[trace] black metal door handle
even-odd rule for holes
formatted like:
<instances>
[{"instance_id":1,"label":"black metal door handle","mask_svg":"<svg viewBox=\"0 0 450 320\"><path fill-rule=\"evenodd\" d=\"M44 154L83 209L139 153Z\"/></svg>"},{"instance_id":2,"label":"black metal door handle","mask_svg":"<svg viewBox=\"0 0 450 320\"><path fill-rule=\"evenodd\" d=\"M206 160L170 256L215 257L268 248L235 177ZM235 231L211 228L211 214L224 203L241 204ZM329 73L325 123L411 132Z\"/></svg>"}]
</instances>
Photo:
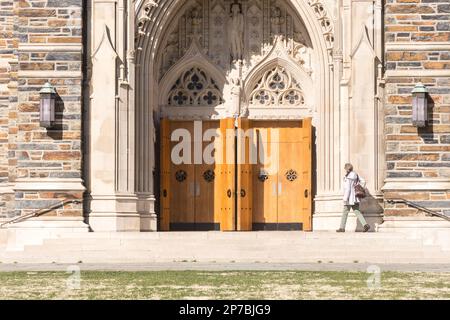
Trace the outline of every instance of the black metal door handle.
<instances>
[{"instance_id":1,"label":"black metal door handle","mask_svg":"<svg viewBox=\"0 0 450 320\"><path fill-rule=\"evenodd\" d=\"M306 198L308 198L309 194L308 190L306 189L304 192L305 199Z\"/></svg>"},{"instance_id":2,"label":"black metal door handle","mask_svg":"<svg viewBox=\"0 0 450 320\"><path fill-rule=\"evenodd\" d=\"M166 198L167 198L167 191L165 188L163 191L163 197Z\"/></svg>"},{"instance_id":3,"label":"black metal door handle","mask_svg":"<svg viewBox=\"0 0 450 320\"><path fill-rule=\"evenodd\" d=\"M245 198L246 196L246 191L243 189L241 189L241 193L240 193L242 198Z\"/></svg>"},{"instance_id":4,"label":"black metal door handle","mask_svg":"<svg viewBox=\"0 0 450 320\"><path fill-rule=\"evenodd\" d=\"M232 197L232 193L231 189L228 189L227 194L228 198L231 198Z\"/></svg>"}]
</instances>

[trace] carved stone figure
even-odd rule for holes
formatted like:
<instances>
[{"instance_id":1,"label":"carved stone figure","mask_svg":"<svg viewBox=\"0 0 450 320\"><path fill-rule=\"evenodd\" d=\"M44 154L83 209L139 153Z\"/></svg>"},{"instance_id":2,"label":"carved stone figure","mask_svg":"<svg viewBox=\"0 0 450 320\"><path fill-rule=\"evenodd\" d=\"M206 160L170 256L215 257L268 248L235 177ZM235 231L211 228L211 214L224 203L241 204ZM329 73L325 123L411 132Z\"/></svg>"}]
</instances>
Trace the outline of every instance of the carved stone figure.
<instances>
[{"instance_id":1,"label":"carved stone figure","mask_svg":"<svg viewBox=\"0 0 450 320\"><path fill-rule=\"evenodd\" d=\"M274 29L273 28L274 35L279 35L281 32L281 25L284 24L285 20L283 16L282 15L281 9L278 7L274 7L276 8L273 8L271 20L272 24Z\"/></svg>"},{"instance_id":2,"label":"carved stone figure","mask_svg":"<svg viewBox=\"0 0 450 320\"><path fill-rule=\"evenodd\" d=\"M240 113L240 108L241 102L240 104L241 98L241 80L238 78L234 78L234 77L230 79L230 81L232 85L231 89L230 106L230 114L235 117L239 115Z\"/></svg>"},{"instance_id":3,"label":"carved stone figure","mask_svg":"<svg viewBox=\"0 0 450 320\"><path fill-rule=\"evenodd\" d=\"M202 31L201 32L202 22L202 15L200 11L195 7L191 10L190 17L189 17L191 21L192 31L192 36L198 38L196 39L200 40Z\"/></svg>"},{"instance_id":4,"label":"carved stone figure","mask_svg":"<svg viewBox=\"0 0 450 320\"><path fill-rule=\"evenodd\" d=\"M237 61L242 60L244 44L243 42L244 24L244 17L242 11L242 5L236 2L231 5L231 16L229 20L228 27L229 34L230 48L231 57L232 61Z\"/></svg>"},{"instance_id":5,"label":"carved stone figure","mask_svg":"<svg viewBox=\"0 0 450 320\"><path fill-rule=\"evenodd\" d=\"M168 38L167 45L164 51L163 62L163 69L164 73L166 71L177 61L178 57L178 34L176 33L171 33Z\"/></svg>"}]
</instances>

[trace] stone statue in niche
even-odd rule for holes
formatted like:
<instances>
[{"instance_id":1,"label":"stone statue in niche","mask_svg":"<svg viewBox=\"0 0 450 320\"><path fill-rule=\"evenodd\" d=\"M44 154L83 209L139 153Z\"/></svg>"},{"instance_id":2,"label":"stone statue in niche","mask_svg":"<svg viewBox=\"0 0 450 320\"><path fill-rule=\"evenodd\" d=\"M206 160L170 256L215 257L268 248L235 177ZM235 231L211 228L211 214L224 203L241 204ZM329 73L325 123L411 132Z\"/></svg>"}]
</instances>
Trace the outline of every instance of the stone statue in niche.
<instances>
[{"instance_id":1,"label":"stone statue in niche","mask_svg":"<svg viewBox=\"0 0 450 320\"><path fill-rule=\"evenodd\" d=\"M273 10L271 20L273 27L273 31L275 36L281 34L281 26L284 24L285 20L283 16L282 17L282 12L280 8L278 7L274 7Z\"/></svg>"},{"instance_id":2,"label":"stone statue in niche","mask_svg":"<svg viewBox=\"0 0 450 320\"><path fill-rule=\"evenodd\" d=\"M228 24L228 31L230 44L230 48L231 58L232 62L241 61L243 56L244 42L243 43L244 25L244 16L242 12L242 4L235 2L231 6L231 15Z\"/></svg>"},{"instance_id":3,"label":"stone statue in niche","mask_svg":"<svg viewBox=\"0 0 450 320\"><path fill-rule=\"evenodd\" d=\"M191 28L192 26L191 32L191 36L196 38L196 39L200 41L201 40L202 30L201 31L202 23L202 15L199 9L195 7L194 7L191 12L189 16L190 22L191 20Z\"/></svg>"},{"instance_id":4,"label":"stone statue in niche","mask_svg":"<svg viewBox=\"0 0 450 320\"><path fill-rule=\"evenodd\" d=\"M238 63L233 65L230 71L227 76L228 82L227 86L228 88L226 91L227 98L225 99L227 104L226 110L227 116L235 118L239 116L241 111L242 85L242 65Z\"/></svg>"},{"instance_id":5,"label":"stone statue in niche","mask_svg":"<svg viewBox=\"0 0 450 320\"><path fill-rule=\"evenodd\" d=\"M163 61L163 71L167 71L169 68L171 66L177 61L178 57L178 34L176 33L171 33L168 38L167 45L164 51Z\"/></svg>"},{"instance_id":6,"label":"stone statue in niche","mask_svg":"<svg viewBox=\"0 0 450 320\"><path fill-rule=\"evenodd\" d=\"M232 86L231 89L231 97L230 113L233 117L237 117L240 113L240 109L241 89L241 82L239 78L231 78L230 81Z\"/></svg>"}]
</instances>

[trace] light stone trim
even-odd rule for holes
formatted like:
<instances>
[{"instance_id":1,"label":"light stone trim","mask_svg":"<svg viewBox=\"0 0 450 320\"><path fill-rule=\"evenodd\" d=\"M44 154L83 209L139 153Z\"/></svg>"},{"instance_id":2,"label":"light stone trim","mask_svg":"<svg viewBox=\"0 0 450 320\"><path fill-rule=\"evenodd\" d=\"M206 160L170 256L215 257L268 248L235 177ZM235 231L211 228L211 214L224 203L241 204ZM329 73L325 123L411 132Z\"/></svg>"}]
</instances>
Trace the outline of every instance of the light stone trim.
<instances>
[{"instance_id":1,"label":"light stone trim","mask_svg":"<svg viewBox=\"0 0 450 320\"><path fill-rule=\"evenodd\" d=\"M384 191L389 191L393 190L398 191L398 190L407 191L416 191L420 190L425 191L445 191L450 190L450 179L433 179L427 180L411 178L392 178L390 179L386 179L385 184L382 189Z\"/></svg>"},{"instance_id":2,"label":"light stone trim","mask_svg":"<svg viewBox=\"0 0 450 320\"><path fill-rule=\"evenodd\" d=\"M38 190L43 191L85 191L86 189L81 179L59 179L55 180L51 179L18 179L16 183L12 189L16 191L34 191Z\"/></svg>"},{"instance_id":3,"label":"light stone trim","mask_svg":"<svg viewBox=\"0 0 450 320\"><path fill-rule=\"evenodd\" d=\"M397 78L402 77L400 78L409 77L450 77L450 69L448 70L421 70L423 69L416 70L413 69L409 70L388 70L385 74L386 78Z\"/></svg>"},{"instance_id":4,"label":"light stone trim","mask_svg":"<svg viewBox=\"0 0 450 320\"><path fill-rule=\"evenodd\" d=\"M83 48L81 44L20 44L18 50L21 52L82 52Z\"/></svg>"},{"instance_id":5,"label":"light stone trim","mask_svg":"<svg viewBox=\"0 0 450 320\"><path fill-rule=\"evenodd\" d=\"M13 193L14 192L13 187L15 185L11 184L6 184L4 185L0 185L0 195L3 194Z\"/></svg>"},{"instance_id":6,"label":"light stone trim","mask_svg":"<svg viewBox=\"0 0 450 320\"><path fill-rule=\"evenodd\" d=\"M386 46L386 50L389 51L450 51L450 43L446 42L439 42L423 43L413 42L415 43L407 42L397 42L395 43L387 43Z\"/></svg>"},{"instance_id":7,"label":"light stone trim","mask_svg":"<svg viewBox=\"0 0 450 320\"><path fill-rule=\"evenodd\" d=\"M81 71L61 71L47 70L43 71L37 70L39 71L19 71L18 73L18 77L21 78L50 78L54 79L69 78L82 79L83 75Z\"/></svg>"}]
</instances>

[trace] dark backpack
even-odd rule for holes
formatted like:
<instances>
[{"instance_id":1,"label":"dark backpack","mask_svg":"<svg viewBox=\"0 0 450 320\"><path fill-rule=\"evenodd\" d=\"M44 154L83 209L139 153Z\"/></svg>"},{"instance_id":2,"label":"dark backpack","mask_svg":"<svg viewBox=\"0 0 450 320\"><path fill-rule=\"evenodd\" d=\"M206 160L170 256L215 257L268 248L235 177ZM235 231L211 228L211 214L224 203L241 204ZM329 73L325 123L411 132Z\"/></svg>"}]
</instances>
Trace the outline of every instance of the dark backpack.
<instances>
[{"instance_id":1,"label":"dark backpack","mask_svg":"<svg viewBox=\"0 0 450 320\"><path fill-rule=\"evenodd\" d=\"M359 175L357 175L357 179L356 183L354 187L355 191L355 196L358 198L362 199L366 197L366 193L365 189L360 183Z\"/></svg>"}]
</instances>

